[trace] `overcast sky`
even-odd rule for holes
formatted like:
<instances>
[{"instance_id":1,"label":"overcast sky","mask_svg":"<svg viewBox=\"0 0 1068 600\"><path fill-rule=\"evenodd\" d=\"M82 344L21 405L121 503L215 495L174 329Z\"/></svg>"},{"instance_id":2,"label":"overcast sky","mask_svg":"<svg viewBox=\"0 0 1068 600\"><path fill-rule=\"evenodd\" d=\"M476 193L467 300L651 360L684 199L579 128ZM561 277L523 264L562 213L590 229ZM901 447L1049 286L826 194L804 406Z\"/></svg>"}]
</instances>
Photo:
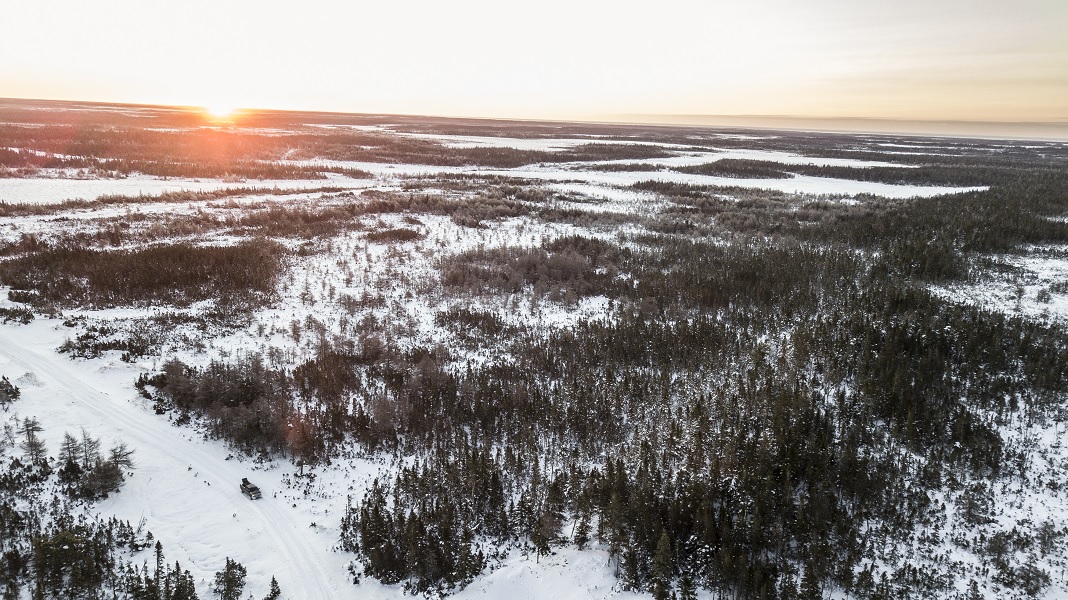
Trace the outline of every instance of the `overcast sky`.
<instances>
[{"instance_id":1,"label":"overcast sky","mask_svg":"<svg viewBox=\"0 0 1068 600\"><path fill-rule=\"evenodd\" d=\"M531 118L596 118L623 114L754 115L1068 122L1068 0L662 0L651 2L556 0L522 3L482 0L437 1L215 0L31 0L5 2L0 20L0 96L149 103Z\"/></svg>"}]
</instances>

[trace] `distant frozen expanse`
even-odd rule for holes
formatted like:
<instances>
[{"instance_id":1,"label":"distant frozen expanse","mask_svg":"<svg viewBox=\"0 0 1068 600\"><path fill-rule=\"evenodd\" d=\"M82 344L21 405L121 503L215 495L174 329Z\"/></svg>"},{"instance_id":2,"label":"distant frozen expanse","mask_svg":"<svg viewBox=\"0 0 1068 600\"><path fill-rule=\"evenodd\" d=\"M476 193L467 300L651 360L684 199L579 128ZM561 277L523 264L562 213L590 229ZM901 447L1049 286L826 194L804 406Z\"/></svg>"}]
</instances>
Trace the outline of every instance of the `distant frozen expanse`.
<instances>
[{"instance_id":1,"label":"distant frozen expanse","mask_svg":"<svg viewBox=\"0 0 1068 600\"><path fill-rule=\"evenodd\" d=\"M431 176L438 173L451 174L463 173L515 177L537 180L579 183L604 188L603 196L617 197L612 188L629 186L641 181L652 180L692 185L736 187L771 190L796 194L848 197L867 194L896 199L915 197L930 197L946 194L986 190L986 186L966 187L900 185L798 175L789 179L742 179L689 174L660 170L666 168L694 166L727 159L768 161L784 165L807 165L864 168L879 167L913 168L913 166L889 162L838 158L809 157L782 151L752 149L700 150L694 146L639 141L584 138L522 138L405 133L400 135L438 142L447 147L458 148L488 147L525 150L558 151L590 143L644 145L659 146L670 152L671 156L657 158L563 163L544 163L511 169L500 169L476 167L450 167L409 164L387 164L356 161L305 160L284 162L301 166L325 165L365 170L380 176ZM595 167L614 164L645 165L649 170L629 171L597 171ZM376 128L382 132L389 132L384 128Z\"/></svg>"},{"instance_id":2,"label":"distant frozen expanse","mask_svg":"<svg viewBox=\"0 0 1068 600\"><path fill-rule=\"evenodd\" d=\"M867 194L896 199L915 197L930 197L947 194L986 190L986 186L964 187L900 185L807 176L797 176L785 179L749 179L718 177L657 170L659 166L684 166L713 162L709 155L703 152L701 156L686 156L640 161L621 161L630 164L649 164L650 171L592 171L583 169L599 163L546 163L512 169L373 163L358 161L334 161L318 160L286 161L286 163L301 166L319 165L361 169L382 177L431 176L438 174L465 174L522 178L550 182L580 183L602 188L605 196L615 196L614 188L627 187L639 182L651 180L701 186L718 186L773 190L788 193L845 197ZM732 158L741 157L733 153L724 153ZM715 154L721 158L729 157L722 154Z\"/></svg>"},{"instance_id":3,"label":"distant frozen expanse","mask_svg":"<svg viewBox=\"0 0 1068 600\"><path fill-rule=\"evenodd\" d=\"M652 170L659 164L667 164L666 159L659 163L649 162L651 171L607 172L572 170L557 165L525 167L516 169L489 169L473 167L452 167L337 161L287 161L294 164L343 166L367 170L381 177L404 176L431 176L438 173L451 174L462 173L524 178L533 180L578 182L602 188L605 196L616 195L612 188L629 186L638 182L652 180L702 186L722 186L765 189L797 194L847 196L869 194L890 198L925 197L987 189L983 187L909 186L804 176L787 179L745 179L718 177ZM142 175L119 179L0 178L0 201L9 203L52 204L74 199L93 200L106 195L139 196L184 191L210 191L222 189L249 188L309 189L328 186L359 189L372 186L374 182L344 177L332 177L320 180L250 180L237 182L207 179L163 179ZM697 162L677 160L673 163L702 164L706 159Z\"/></svg>"},{"instance_id":4,"label":"distant frozen expanse","mask_svg":"<svg viewBox=\"0 0 1068 600\"><path fill-rule=\"evenodd\" d=\"M602 190L587 190L586 195L619 198L618 189L649 180L690 185L764 189L793 194L847 198L867 194L889 198L926 197L987 189L983 187L963 187L900 185L809 176L797 176L785 179L742 179L679 173L668 169L705 164L727 159L767 161L783 165L806 165L862 168L875 167L912 168L906 165L883 161L869 161L844 158L816 158L777 150L700 148L692 145L600 138L528 138L401 133L377 126L350 128L392 135L430 140L451 148L512 148L521 150L560 151L586 144L626 144L661 147L671 155L658 158L535 164L514 168L459 167L318 159L280 162L287 165L340 167L361 169L377 176L377 182L331 174L320 180L227 180L199 178L162 178L139 174L119 179L80 179L66 176L61 172L49 172L50 177L0 178L0 201L10 203L49 204L75 199L92 200L107 195L140 196L182 191L207 191L241 187L305 189L327 186L359 188L392 183L399 177L445 174L470 174L524 178L535 181L575 183ZM598 167L622 164L637 170L601 171Z\"/></svg>"}]
</instances>

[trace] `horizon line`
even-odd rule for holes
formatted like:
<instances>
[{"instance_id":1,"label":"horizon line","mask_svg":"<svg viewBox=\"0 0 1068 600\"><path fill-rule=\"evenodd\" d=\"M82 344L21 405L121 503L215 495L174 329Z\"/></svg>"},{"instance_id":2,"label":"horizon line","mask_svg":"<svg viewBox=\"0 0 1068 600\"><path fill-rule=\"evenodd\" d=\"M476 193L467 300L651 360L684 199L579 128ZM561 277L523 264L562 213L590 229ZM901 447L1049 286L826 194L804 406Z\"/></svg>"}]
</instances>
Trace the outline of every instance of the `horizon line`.
<instances>
[{"instance_id":1,"label":"horizon line","mask_svg":"<svg viewBox=\"0 0 1068 600\"><path fill-rule=\"evenodd\" d=\"M744 115L637 113L618 113L604 116L613 120L620 119L630 123L739 127L770 130L825 132L836 133L912 135L919 136L988 139L1008 139L1024 141L1068 141L1068 117L1044 121L1012 120L937 119L851 116Z\"/></svg>"},{"instance_id":2,"label":"horizon line","mask_svg":"<svg viewBox=\"0 0 1068 600\"><path fill-rule=\"evenodd\" d=\"M235 112L266 112L408 117L556 123L617 124L698 127L724 127L746 129L823 133L884 134L914 136L1068 142L1068 117L1041 121L1017 120L935 119L868 116L816 116L769 114L634 113L608 113L559 117L523 116L483 116L466 114L440 114L393 112L372 112L349 110L297 108L235 107ZM33 102L197 111L208 107L187 104L170 104L155 102L117 102L100 100L0 97L0 103Z\"/></svg>"}]
</instances>

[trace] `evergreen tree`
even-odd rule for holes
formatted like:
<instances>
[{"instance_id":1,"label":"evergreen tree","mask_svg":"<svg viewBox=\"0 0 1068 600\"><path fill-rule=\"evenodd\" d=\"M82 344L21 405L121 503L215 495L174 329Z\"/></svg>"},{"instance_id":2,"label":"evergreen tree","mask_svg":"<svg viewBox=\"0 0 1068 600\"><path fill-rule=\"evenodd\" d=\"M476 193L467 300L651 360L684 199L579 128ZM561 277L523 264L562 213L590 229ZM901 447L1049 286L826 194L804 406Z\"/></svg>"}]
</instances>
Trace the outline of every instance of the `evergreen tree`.
<instances>
[{"instance_id":1,"label":"evergreen tree","mask_svg":"<svg viewBox=\"0 0 1068 600\"><path fill-rule=\"evenodd\" d=\"M194 579L189 571L181 571L179 563L176 562L173 571L175 580L172 595L169 600L199 600L196 592Z\"/></svg>"},{"instance_id":2,"label":"evergreen tree","mask_svg":"<svg viewBox=\"0 0 1068 600\"><path fill-rule=\"evenodd\" d=\"M62 463L77 462L80 457L79 441L72 435L68 432L65 432L60 448L59 459Z\"/></svg>"},{"instance_id":3,"label":"evergreen tree","mask_svg":"<svg viewBox=\"0 0 1068 600\"><path fill-rule=\"evenodd\" d=\"M687 574L682 577L679 583L679 600L696 600L697 596L697 587L692 577Z\"/></svg>"},{"instance_id":4,"label":"evergreen tree","mask_svg":"<svg viewBox=\"0 0 1068 600\"><path fill-rule=\"evenodd\" d=\"M574 542L576 546L579 550L585 550L590 540L591 529L590 516L589 511L582 511L578 522L575 527Z\"/></svg>"},{"instance_id":5,"label":"evergreen tree","mask_svg":"<svg viewBox=\"0 0 1068 600\"><path fill-rule=\"evenodd\" d=\"M26 418L23 422L22 426L18 431L23 434L24 438L21 444L21 448L31 463L36 464L43 463L46 457L47 451L44 442L39 439L37 434L44 431L37 420L32 418Z\"/></svg>"},{"instance_id":6,"label":"evergreen tree","mask_svg":"<svg viewBox=\"0 0 1068 600\"><path fill-rule=\"evenodd\" d=\"M822 596L821 584L813 563L809 561L802 576L799 594L799 598L803 600L820 600Z\"/></svg>"},{"instance_id":7,"label":"evergreen tree","mask_svg":"<svg viewBox=\"0 0 1068 600\"><path fill-rule=\"evenodd\" d=\"M281 597L281 591L278 583L275 577L272 577L268 594L265 596L264 600L279 600Z\"/></svg>"},{"instance_id":8,"label":"evergreen tree","mask_svg":"<svg viewBox=\"0 0 1068 600\"><path fill-rule=\"evenodd\" d=\"M653 585L653 595L658 600L667 600L670 594L674 570L674 561L672 555L672 541L666 530L661 533L657 544L650 573L650 578Z\"/></svg>"},{"instance_id":9,"label":"evergreen tree","mask_svg":"<svg viewBox=\"0 0 1068 600\"><path fill-rule=\"evenodd\" d=\"M99 453L100 443L99 439L92 438L86 430L82 428L81 435L80 452L81 466L85 471L89 471L94 468L99 459Z\"/></svg>"},{"instance_id":10,"label":"evergreen tree","mask_svg":"<svg viewBox=\"0 0 1068 600\"><path fill-rule=\"evenodd\" d=\"M9 405L20 397L20 390L9 381L5 375L0 378L0 406L7 412Z\"/></svg>"},{"instance_id":11,"label":"evergreen tree","mask_svg":"<svg viewBox=\"0 0 1068 600\"><path fill-rule=\"evenodd\" d=\"M244 588L247 573L245 567L227 556L224 569L216 573L214 578L212 591L222 600L240 600L241 595Z\"/></svg>"}]
</instances>

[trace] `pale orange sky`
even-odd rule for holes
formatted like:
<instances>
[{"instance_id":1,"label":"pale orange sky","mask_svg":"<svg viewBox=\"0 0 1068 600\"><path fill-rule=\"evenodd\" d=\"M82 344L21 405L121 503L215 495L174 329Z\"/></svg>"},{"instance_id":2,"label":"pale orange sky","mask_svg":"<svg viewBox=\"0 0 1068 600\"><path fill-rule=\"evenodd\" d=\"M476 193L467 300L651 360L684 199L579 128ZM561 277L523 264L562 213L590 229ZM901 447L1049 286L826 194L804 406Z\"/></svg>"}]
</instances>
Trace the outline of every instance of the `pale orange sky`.
<instances>
[{"instance_id":1,"label":"pale orange sky","mask_svg":"<svg viewBox=\"0 0 1068 600\"><path fill-rule=\"evenodd\" d=\"M0 97L522 118L601 119L621 115L784 115L830 117L1068 122L1068 0L811 0L752 0L746 1L674 0L637 4L616 1L548 0L527 5L484 0L368 2L208 0L163 3L140 0L42 0L7 4L0 25Z\"/></svg>"}]
</instances>

